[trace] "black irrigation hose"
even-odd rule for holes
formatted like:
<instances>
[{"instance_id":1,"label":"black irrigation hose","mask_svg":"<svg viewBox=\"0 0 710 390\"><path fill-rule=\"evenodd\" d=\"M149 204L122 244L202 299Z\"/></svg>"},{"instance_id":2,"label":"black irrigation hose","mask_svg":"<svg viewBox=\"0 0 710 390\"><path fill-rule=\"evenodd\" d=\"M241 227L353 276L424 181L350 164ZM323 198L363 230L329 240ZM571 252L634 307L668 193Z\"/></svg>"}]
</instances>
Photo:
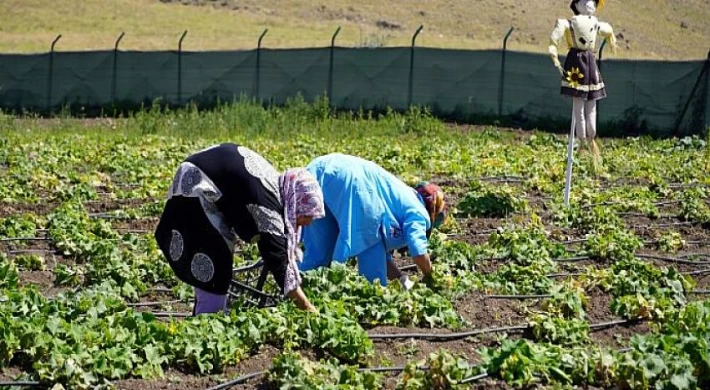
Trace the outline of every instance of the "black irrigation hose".
<instances>
[{"instance_id":1,"label":"black irrigation hose","mask_svg":"<svg viewBox=\"0 0 710 390\"><path fill-rule=\"evenodd\" d=\"M465 384L477 381L483 379L487 378L490 375L487 373L480 373L482 374L475 375L471 377L467 378L464 379L457 383L461 384Z\"/></svg>"},{"instance_id":2,"label":"black irrigation hose","mask_svg":"<svg viewBox=\"0 0 710 390\"><path fill-rule=\"evenodd\" d=\"M681 226L690 226L698 224L695 222L674 222L672 223L668 223L652 225L647 225L648 227L653 228L653 227L658 228L668 227ZM640 226L635 226L638 227Z\"/></svg>"},{"instance_id":3,"label":"black irrigation hose","mask_svg":"<svg viewBox=\"0 0 710 390\"><path fill-rule=\"evenodd\" d=\"M170 288L164 287L154 287L150 290L154 292L168 293L172 293L174 291Z\"/></svg>"},{"instance_id":4,"label":"black irrigation hose","mask_svg":"<svg viewBox=\"0 0 710 390\"><path fill-rule=\"evenodd\" d=\"M585 275L585 273L557 273L553 274L549 274L545 276L549 278L564 277L568 277L572 276L572 277Z\"/></svg>"},{"instance_id":5,"label":"black irrigation hose","mask_svg":"<svg viewBox=\"0 0 710 390\"><path fill-rule=\"evenodd\" d=\"M368 337L373 341L387 340L407 338L420 339L449 340L453 340L484 334L516 331L520 331L528 329L527 325L523 326L516 326L497 328L482 329L464 332L441 334L419 333L384 334L368 334Z\"/></svg>"},{"instance_id":6,"label":"black irrigation hose","mask_svg":"<svg viewBox=\"0 0 710 390\"><path fill-rule=\"evenodd\" d=\"M627 202L615 201L606 201L608 202L604 202L587 204L580 206L580 209L584 210L585 209L591 208L599 206L608 206L625 204Z\"/></svg>"},{"instance_id":7,"label":"black irrigation hose","mask_svg":"<svg viewBox=\"0 0 710 390\"><path fill-rule=\"evenodd\" d=\"M407 271L412 270L417 268L417 265L415 264L408 264L410 265L402 266L400 269L399 267L400 271Z\"/></svg>"},{"instance_id":8,"label":"black irrigation hose","mask_svg":"<svg viewBox=\"0 0 710 390\"><path fill-rule=\"evenodd\" d=\"M558 262L576 262L588 260L591 260L591 257L587 256L578 256L580 257L565 258L553 259L553 261Z\"/></svg>"},{"instance_id":9,"label":"black irrigation hose","mask_svg":"<svg viewBox=\"0 0 710 390\"><path fill-rule=\"evenodd\" d=\"M710 295L710 290L694 290L689 293L689 294L706 295Z\"/></svg>"},{"instance_id":10,"label":"black irrigation hose","mask_svg":"<svg viewBox=\"0 0 710 390\"><path fill-rule=\"evenodd\" d=\"M521 176L511 175L504 175L500 176L481 176L483 177L474 178L474 180L479 181L487 181L494 180L492 181L509 180L516 180L523 181L528 179L526 178Z\"/></svg>"},{"instance_id":11,"label":"black irrigation hose","mask_svg":"<svg viewBox=\"0 0 710 390\"><path fill-rule=\"evenodd\" d=\"M549 294L542 294L540 295L483 295L484 299L507 299L516 300L537 299L543 299L553 297Z\"/></svg>"},{"instance_id":12,"label":"black irrigation hose","mask_svg":"<svg viewBox=\"0 0 710 390\"><path fill-rule=\"evenodd\" d=\"M182 318L191 317L193 313L175 312L143 312L145 313L149 313L153 315L158 318Z\"/></svg>"},{"instance_id":13,"label":"black irrigation hose","mask_svg":"<svg viewBox=\"0 0 710 390\"><path fill-rule=\"evenodd\" d=\"M233 380L208 388L207 390L223 390L242 383L247 381L256 377L262 376L267 374L269 370L264 370L243 375ZM402 372L407 368L404 366L395 366L393 367L367 367L358 369L359 372ZM417 369L420 370L427 370L430 368L427 366L418 366Z\"/></svg>"},{"instance_id":14,"label":"black irrigation hose","mask_svg":"<svg viewBox=\"0 0 710 390\"><path fill-rule=\"evenodd\" d=\"M192 303L186 301L177 299L177 300L160 301L152 302L147 302L129 303L125 306L133 308L140 307L160 306L166 304L183 303L181 302L188 303Z\"/></svg>"},{"instance_id":15,"label":"black irrigation hose","mask_svg":"<svg viewBox=\"0 0 710 390\"><path fill-rule=\"evenodd\" d=\"M682 275L694 276L692 275L699 275L710 274L710 269L702 269L704 270L690 271L692 272L682 273Z\"/></svg>"},{"instance_id":16,"label":"black irrigation hose","mask_svg":"<svg viewBox=\"0 0 710 390\"><path fill-rule=\"evenodd\" d=\"M710 253L688 253L690 254L686 254L677 256L679 258L686 259L684 258L697 257L710 257Z\"/></svg>"},{"instance_id":17,"label":"black irrigation hose","mask_svg":"<svg viewBox=\"0 0 710 390\"><path fill-rule=\"evenodd\" d=\"M394 366L392 367L376 367L368 368L370 367L360 368L357 370L360 372L400 372L405 370L407 368L404 366ZM423 370L427 370L429 368L427 367L417 367L417 369Z\"/></svg>"},{"instance_id":18,"label":"black irrigation hose","mask_svg":"<svg viewBox=\"0 0 710 390\"><path fill-rule=\"evenodd\" d=\"M710 261L694 261L660 256L643 254L635 254L635 258L636 257L643 259L650 259L674 263L692 265L705 265L710 264Z\"/></svg>"},{"instance_id":19,"label":"black irrigation hose","mask_svg":"<svg viewBox=\"0 0 710 390\"><path fill-rule=\"evenodd\" d=\"M598 330L619 325L629 324L633 324L643 322L643 319L638 319L616 320L612 321L593 324L590 324L589 327L590 331L594 330Z\"/></svg>"},{"instance_id":20,"label":"black irrigation hose","mask_svg":"<svg viewBox=\"0 0 710 390\"><path fill-rule=\"evenodd\" d=\"M233 380L208 388L207 390L223 390L242 383L256 377L265 375L268 371L264 370L262 371L255 372L241 376Z\"/></svg>"},{"instance_id":21,"label":"black irrigation hose","mask_svg":"<svg viewBox=\"0 0 710 390\"><path fill-rule=\"evenodd\" d=\"M442 334L418 333L384 334L368 334L368 337L375 342L383 340L402 339L402 338L415 339L431 339L441 341L460 339L483 334L519 331L523 331L529 329L529 325L520 325L515 326L496 328L491 328L462 332ZM589 325L590 330L602 329L619 325L643 322L643 319L629 319L627 320L617 320L593 324Z\"/></svg>"},{"instance_id":22,"label":"black irrigation hose","mask_svg":"<svg viewBox=\"0 0 710 390\"><path fill-rule=\"evenodd\" d=\"M16 254L35 253L45 253L60 254L63 252L51 249L21 249L19 250L15 250L9 251L6 253L11 254Z\"/></svg>"},{"instance_id":23,"label":"black irrigation hose","mask_svg":"<svg viewBox=\"0 0 710 390\"><path fill-rule=\"evenodd\" d=\"M0 238L0 242L25 241L48 241L51 239L47 237L16 237L14 238Z\"/></svg>"},{"instance_id":24,"label":"black irrigation hose","mask_svg":"<svg viewBox=\"0 0 710 390\"><path fill-rule=\"evenodd\" d=\"M0 386L21 387L35 387L42 386L41 382L35 381L0 381Z\"/></svg>"},{"instance_id":25,"label":"black irrigation hose","mask_svg":"<svg viewBox=\"0 0 710 390\"><path fill-rule=\"evenodd\" d=\"M582 239L576 239L564 241L560 242L560 244L565 245L570 245L574 244L587 242L590 239L584 238Z\"/></svg>"},{"instance_id":26,"label":"black irrigation hose","mask_svg":"<svg viewBox=\"0 0 710 390\"><path fill-rule=\"evenodd\" d=\"M662 201L653 203L653 205L658 206L662 206L666 205L677 204L683 202L680 200L671 200L667 201Z\"/></svg>"}]
</instances>

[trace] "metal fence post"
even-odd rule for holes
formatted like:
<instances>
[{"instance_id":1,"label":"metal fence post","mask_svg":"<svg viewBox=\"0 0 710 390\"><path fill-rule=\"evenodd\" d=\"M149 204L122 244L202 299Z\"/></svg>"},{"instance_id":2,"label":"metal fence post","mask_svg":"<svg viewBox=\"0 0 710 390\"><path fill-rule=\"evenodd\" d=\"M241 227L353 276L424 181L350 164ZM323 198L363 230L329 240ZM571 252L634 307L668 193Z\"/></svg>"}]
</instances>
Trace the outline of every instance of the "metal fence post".
<instances>
[{"instance_id":1,"label":"metal fence post","mask_svg":"<svg viewBox=\"0 0 710 390\"><path fill-rule=\"evenodd\" d=\"M60 33L54 40L51 45L49 56L49 64L47 86L46 109L51 112L52 107L51 98L52 100L53 80L53 67L55 46L58 41L62 36Z\"/></svg>"},{"instance_id":2,"label":"metal fence post","mask_svg":"<svg viewBox=\"0 0 710 390\"><path fill-rule=\"evenodd\" d=\"M697 79L691 91L680 115L674 127L672 135L677 136L680 129L680 127L689 107L691 102L693 98L696 93L701 81L707 72L710 71L710 50L708 56L704 64L700 74Z\"/></svg>"},{"instance_id":3,"label":"metal fence post","mask_svg":"<svg viewBox=\"0 0 710 390\"><path fill-rule=\"evenodd\" d=\"M331 40L330 53L329 66L328 79L327 94L328 100L332 102L333 96L333 78L334 56L335 40L341 29L340 25L336 30L332 36Z\"/></svg>"},{"instance_id":4,"label":"metal fence post","mask_svg":"<svg viewBox=\"0 0 710 390\"><path fill-rule=\"evenodd\" d=\"M599 51L599 55L597 61L597 66L599 70L600 74L602 69L603 52L605 47L607 43L607 39L604 39L600 47ZM599 122L598 118L600 117L599 112L600 114L600 106L602 101L597 99L596 104L597 118L597 122Z\"/></svg>"},{"instance_id":5,"label":"metal fence post","mask_svg":"<svg viewBox=\"0 0 710 390\"><path fill-rule=\"evenodd\" d=\"M260 73L261 51L262 41L264 37L268 32L268 28L263 31L258 40L257 46L256 59L256 70L255 91L254 95L255 99L259 100L260 92Z\"/></svg>"},{"instance_id":6,"label":"metal fence post","mask_svg":"<svg viewBox=\"0 0 710 390\"><path fill-rule=\"evenodd\" d=\"M510 36L514 30L514 27L511 27L506 34L504 38L501 62L501 70L499 82L498 101L498 115L502 117L502 112L504 96L505 78L506 52L507 54L507 42Z\"/></svg>"},{"instance_id":7,"label":"metal fence post","mask_svg":"<svg viewBox=\"0 0 710 390\"><path fill-rule=\"evenodd\" d=\"M124 36L126 32L122 32L117 39L115 43L114 49L113 62L113 69L111 87L111 101L112 105L115 104L116 89L117 81L117 69L118 47L120 42Z\"/></svg>"},{"instance_id":8,"label":"metal fence post","mask_svg":"<svg viewBox=\"0 0 710 390\"><path fill-rule=\"evenodd\" d=\"M423 29L423 25L420 25L414 34L411 41L410 56L410 64L408 84L408 89L407 108L411 107L412 103L413 95L413 85L414 67L414 63L415 45L416 39L419 34Z\"/></svg>"},{"instance_id":9,"label":"metal fence post","mask_svg":"<svg viewBox=\"0 0 710 390\"><path fill-rule=\"evenodd\" d=\"M185 30L179 40L178 45L178 64L177 87L177 100L178 104L182 104L182 43L188 32L188 30Z\"/></svg>"}]
</instances>

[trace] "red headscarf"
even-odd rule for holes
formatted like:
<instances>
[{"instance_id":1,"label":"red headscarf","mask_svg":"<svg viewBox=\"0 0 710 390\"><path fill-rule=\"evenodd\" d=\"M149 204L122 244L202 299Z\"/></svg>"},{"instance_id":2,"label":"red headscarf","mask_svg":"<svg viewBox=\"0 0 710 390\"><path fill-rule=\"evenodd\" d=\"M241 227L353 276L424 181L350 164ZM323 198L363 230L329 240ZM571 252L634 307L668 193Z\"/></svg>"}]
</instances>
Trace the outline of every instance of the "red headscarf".
<instances>
[{"instance_id":1,"label":"red headscarf","mask_svg":"<svg viewBox=\"0 0 710 390\"><path fill-rule=\"evenodd\" d=\"M432 225L432 228L437 228L446 220L447 207L444 194L440 187L435 184L427 182L420 182L415 188L418 194L423 198L424 204L429 214Z\"/></svg>"}]
</instances>

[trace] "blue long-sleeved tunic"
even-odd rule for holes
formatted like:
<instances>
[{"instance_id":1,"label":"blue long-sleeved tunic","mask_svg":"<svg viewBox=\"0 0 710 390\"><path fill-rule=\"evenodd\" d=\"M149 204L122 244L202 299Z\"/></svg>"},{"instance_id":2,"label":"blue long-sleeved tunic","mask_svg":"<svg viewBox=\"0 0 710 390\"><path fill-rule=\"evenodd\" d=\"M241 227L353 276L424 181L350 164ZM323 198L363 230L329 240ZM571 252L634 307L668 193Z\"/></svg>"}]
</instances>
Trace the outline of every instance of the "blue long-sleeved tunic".
<instances>
[{"instance_id":1,"label":"blue long-sleeved tunic","mask_svg":"<svg viewBox=\"0 0 710 390\"><path fill-rule=\"evenodd\" d=\"M378 279L386 286L386 262L390 257L389 252L407 246L411 256L426 255L428 248L427 230L431 227L431 221L421 198L413 189L393 175L374 163L357 157L337 153L315 158L306 168L318 179L323 191L327 217L312 222L310 226L304 227L302 237L305 247L304 259L301 265L303 271L326 265L332 260L343 262L352 257L357 257L361 273L370 280Z\"/></svg>"}]
</instances>

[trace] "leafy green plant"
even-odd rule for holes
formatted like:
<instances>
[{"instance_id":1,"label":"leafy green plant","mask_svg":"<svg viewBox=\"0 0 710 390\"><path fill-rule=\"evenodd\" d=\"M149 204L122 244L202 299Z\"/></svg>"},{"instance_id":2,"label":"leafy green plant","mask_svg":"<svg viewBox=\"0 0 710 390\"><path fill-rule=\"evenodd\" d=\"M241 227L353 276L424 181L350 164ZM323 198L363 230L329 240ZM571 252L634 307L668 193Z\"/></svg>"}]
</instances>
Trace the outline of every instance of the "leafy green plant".
<instances>
[{"instance_id":1,"label":"leafy green plant","mask_svg":"<svg viewBox=\"0 0 710 390\"><path fill-rule=\"evenodd\" d=\"M492 188L485 188L475 182L470 190L459 203L457 207L461 215L471 217L480 217L501 218L506 217L515 212L520 212L525 210L527 206L526 201L515 195L510 187L503 186Z\"/></svg>"},{"instance_id":2,"label":"leafy green plant","mask_svg":"<svg viewBox=\"0 0 710 390\"><path fill-rule=\"evenodd\" d=\"M34 219L29 214L24 216L11 216L4 218L0 218L0 237L10 238L27 237L33 237L37 226Z\"/></svg>"},{"instance_id":3,"label":"leafy green plant","mask_svg":"<svg viewBox=\"0 0 710 390\"><path fill-rule=\"evenodd\" d=\"M585 344L590 341L589 330L589 324L584 320L576 318L570 318L570 319L548 314L537 314L529 317L529 324L535 341L539 341L562 345L576 345Z\"/></svg>"},{"instance_id":4,"label":"leafy green plant","mask_svg":"<svg viewBox=\"0 0 710 390\"><path fill-rule=\"evenodd\" d=\"M403 326L415 325L431 327L438 326L459 327L462 323L460 318L456 313L449 299L428 288L422 283L416 283L412 290L406 291L395 283L385 288L378 284L371 284L349 267L337 265L308 273L303 282L303 288L317 307L327 307L330 312L343 314L351 313L360 324L371 326L385 324Z\"/></svg>"},{"instance_id":5,"label":"leafy green plant","mask_svg":"<svg viewBox=\"0 0 710 390\"><path fill-rule=\"evenodd\" d=\"M585 319L585 309L588 299L584 292L582 285L578 282L571 280L561 284L556 285L550 290L551 297L546 299L542 303L542 309L547 313L565 318L578 319Z\"/></svg>"},{"instance_id":6,"label":"leafy green plant","mask_svg":"<svg viewBox=\"0 0 710 390\"><path fill-rule=\"evenodd\" d=\"M589 234L584 246L586 253L593 257L615 261L627 259L633 259L635 251L639 249L643 246L642 242L633 232L621 229L608 229L602 232Z\"/></svg>"},{"instance_id":7,"label":"leafy green plant","mask_svg":"<svg viewBox=\"0 0 710 390\"><path fill-rule=\"evenodd\" d=\"M11 262L7 261L7 258L3 259L3 255L4 254L0 253L0 272L0 289L12 289L17 287L19 278L18 272L16 266Z\"/></svg>"},{"instance_id":8,"label":"leafy green plant","mask_svg":"<svg viewBox=\"0 0 710 390\"><path fill-rule=\"evenodd\" d=\"M359 372L356 366L341 365L335 360L331 360L315 362L305 358L297 353L285 352L274 357L268 376L268 381L280 388L297 389L322 389L326 388L339 389L381 389L382 378L380 374L369 372Z\"/></svg>"},{"instance_id":9,"label":"leafy green plant","mask_svg":"<svg viewBox=\"0 0 710 390\"><path fill-rule=\"evenodd\" d=\"M460 389L467 388L469 385L460 384L461 381L473 376L478 373L478 369L462 358L453 355L449 352L441 349L437 351L429 354L426 359L416 362L411 362L407 364L403 373L397 384L396 389L401 390L422 390L426 389L439 390ZM427 367L426 371L421 367Z\"/></svg>"},{"instance_id":10,"label":"leafy green plant","mask_svg":"<svg viewBox=\"0 0 710 390\"><path fill-rule=\"evenodd\" d=\"M679 250L685 247L686 243L681 234L677 232L667 232L659 237L656 243L657 248L662 251L666 252L675 253Z\"/></svg>"},{"instance_id":11,"label":"leafy green plant","mask_svg":"<svg viewBox=\"0 0 710 390\"><path fill-rule=\"evenodd\" d=\"M15 257L13 261L19 266L26 270L31 271L41 271L45 269L45 262L44 258L35 254L31 254L27 255L19 255Z\"/></svg>"},{"instance_id":12,"label":"leafy green plant","mask_svg":"<svg viewBox=\"0 0 710 390\"><path fill-rule=\"evenodd\" d=\"M527 386L544 383L553 384L569 385L583 383L608 386L615 377L614 357L612 353L603 349L591 349L587 347L579 347L559 346L542 343L535 343L525 339L521 339L514 341L505 338L499 348L484 348L480 351L483 362L483 366L490 375L500 378L508 384L518 387Z\"/></svg>"},{"instance_id":13,"label":"leafy green plant","mask_svg":"<svg viewBox=\"0 0 710 390\"><path fill-rule=\"evenodd\" d=\"M81 278L82 274L81 268L75 267L71 267L64 264L57 264L54 269L55 280L54 283L59 286L63 286L74 287L78 286L81 282Z\"/></svg>"},{"instance_id":14,"label":"leafy green plant","mask_svg":"<svg viewBox=\"0 0 710 390\"><path fill-rule=\"evenodd\" d=\"M607 291L611 292L614 299L611 304L612 312L627 318L662 318L665 312L675 307L681 307L686 304L686 292L691 291L695 283L690 277L682 275L674 268L659 268L647 263L635 259L620 261L612 265L599 286Z\"/></svg>"}]
</instances>

